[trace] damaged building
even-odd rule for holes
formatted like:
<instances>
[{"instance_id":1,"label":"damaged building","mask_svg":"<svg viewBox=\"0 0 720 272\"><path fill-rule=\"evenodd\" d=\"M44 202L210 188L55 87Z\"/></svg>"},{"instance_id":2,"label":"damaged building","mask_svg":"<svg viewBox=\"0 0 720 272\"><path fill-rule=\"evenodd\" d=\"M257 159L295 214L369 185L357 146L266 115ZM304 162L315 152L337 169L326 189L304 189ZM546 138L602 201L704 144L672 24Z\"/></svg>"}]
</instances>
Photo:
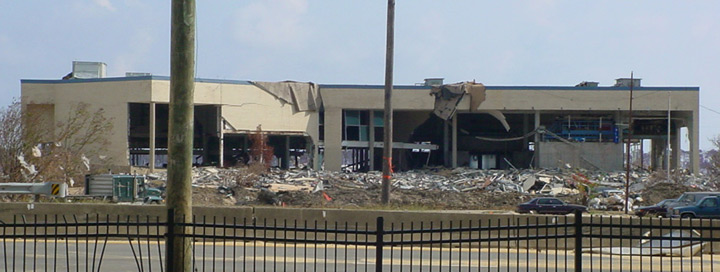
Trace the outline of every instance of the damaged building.
<instances>
[{"instance_id":1,"label":"damaged building","mask_svg":"<svg viewBox=\"0 0 720 272\"><path fill-rule=\"evenodd\" d=\"M396 172L428 166L466 167L483 169L548 168L569 165L582 168L612 171L623 169L628 135L632 131L632 144L651 152L651 169L681 168L681 141L689 142L689 170L698 173L698 121L699 87L651 87L642 85L640 79L619 79L611 86L600 86L595 82L583 82L575 86L488 86L473 82L445 84L437 77L422 84L393 86L393 150L392 163ZM274 165L280 168L310 168L331 170L362 171L379 170L382 166L384 85L338 85L297 82L262 82L235 80L196 79L194 95L194 162L199 165L229 166L247 162L252 136L260 130L273 149ZM105 63L75 62L72 73L61 80L21 80L23 110L34 112L50 124L62 121L75 104L83 102L104 110L113 121L107 156L117 168L130 172L130 167L162 168L166 165L170 84L168 77L129 72L126 77L105 77ZM631 87L633 91L633 112L628 111ZM632 127L628 126L631 113L633 117Z\"/></svg>"}]
</instances>

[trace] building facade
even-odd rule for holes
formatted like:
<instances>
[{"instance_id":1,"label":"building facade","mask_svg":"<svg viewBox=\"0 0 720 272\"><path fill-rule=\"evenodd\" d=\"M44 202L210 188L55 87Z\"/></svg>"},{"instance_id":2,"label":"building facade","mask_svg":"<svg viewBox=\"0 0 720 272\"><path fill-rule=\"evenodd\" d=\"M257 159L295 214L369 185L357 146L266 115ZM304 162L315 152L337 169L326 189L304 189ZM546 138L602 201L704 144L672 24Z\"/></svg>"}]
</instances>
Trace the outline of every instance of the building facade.
<instances>
[{"instance_id":1,"label":"building facade","mask_svg":"<svg viewBox=\"0 0 720 272\"><path fill-rule=\"evenodd\" d=\"M438 165L480 168L577 167L606 170L624 169L625 142L629 137L630 80L620 78L613 86L601 87L596 83L584 82L575 86L485 86L470 82L445 86L435 78L419 85L395 86L393 94L393 165L396 171ZM382 162L384 87L379 85L317 85L310 83L286 82L273 83L227 80L196 79L195 91L194 154L197 164L227 166L247 161L252 135L260 129L274 149L277 166L282 168L303 167L357 171L380 170ZM144 75L114 78L71 78L64 80L21 80L23 109L43 116L50 128L65 117L77 103L87 103L93 108L102 108L112 119L113 124L107 156L121 169L132 167L162 168L166 160L170 87L169 77ZM681 129L686 129L690 146L690 170L697 173L699 167L698 128L699 87L646 87L637 80L632 81L633 99L632 143L650 142L651 167L655 169L680 168Z\"/></svg>"}]
</instances>

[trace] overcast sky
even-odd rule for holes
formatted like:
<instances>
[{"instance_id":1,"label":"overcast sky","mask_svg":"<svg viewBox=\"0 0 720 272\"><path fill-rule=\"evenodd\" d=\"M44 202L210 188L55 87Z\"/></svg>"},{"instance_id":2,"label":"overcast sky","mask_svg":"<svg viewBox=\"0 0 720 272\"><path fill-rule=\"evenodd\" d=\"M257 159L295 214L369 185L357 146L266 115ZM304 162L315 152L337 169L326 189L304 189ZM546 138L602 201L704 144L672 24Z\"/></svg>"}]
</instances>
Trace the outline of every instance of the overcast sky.
<instances>
[{"instance_id":1,"label":"overcast sky","mask_svg":"<svg viewBox=\"0 0 720 272\"><path fill-rule=\"evenodd\" d=\"M720 54L720 1L584 1L574 0L562 1L396 0L395 84L413 84L429 77L444 77L447 82L474 80L489 85L550 85L571 86L583 81L599 81L601 86L613 85L615 77L628 77L632 70L645 86L700 86L700 149L712 148L709 138L720 134ZM318 0L265 0L227 1L213 0L197 2L197 76L203 78L270 81L291 80L349 84L384 84L386 1ZM127 72L145 72L169 76L170 1L115 0L32 0L22 1L0 0L0 105L6 105L20 95L20 79L59 79L70 71L73 60L106 62L109 76L122 76Z\"/></svg>"}]
</instances>

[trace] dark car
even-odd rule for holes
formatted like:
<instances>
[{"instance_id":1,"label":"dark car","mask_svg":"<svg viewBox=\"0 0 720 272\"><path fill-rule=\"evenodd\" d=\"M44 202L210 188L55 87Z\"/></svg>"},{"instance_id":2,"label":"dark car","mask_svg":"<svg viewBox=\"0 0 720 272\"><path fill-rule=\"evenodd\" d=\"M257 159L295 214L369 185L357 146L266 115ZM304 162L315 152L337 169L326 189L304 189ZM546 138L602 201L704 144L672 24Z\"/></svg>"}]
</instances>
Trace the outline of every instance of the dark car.
<instances>
[{"instance_id":1,"label":"dark car","mask_svg":"<svg viewBox=\"0 0 720 272\"><path fill-rule=\"evenodd\" d=\"M555 198L547 197L539 197L518 205L516 210L518 213L545 214L567 214L572 213L578 210L582 212L587 212L587 207L585 206L565 203L559 199Z\"/></svg>"},{"instance_id":2,"label":"dark car","mask_svg":"<svg viewBox=\"0 0 720 272\"><path fill-rule=\"evenodd\" d=\"M648 216L667 217L667 209L666 204L674 201L677 199L666 199L661 201L654 205L646 206L641 206L635 209L635 214L638 216Z\"/></svg>"}]
</instances>

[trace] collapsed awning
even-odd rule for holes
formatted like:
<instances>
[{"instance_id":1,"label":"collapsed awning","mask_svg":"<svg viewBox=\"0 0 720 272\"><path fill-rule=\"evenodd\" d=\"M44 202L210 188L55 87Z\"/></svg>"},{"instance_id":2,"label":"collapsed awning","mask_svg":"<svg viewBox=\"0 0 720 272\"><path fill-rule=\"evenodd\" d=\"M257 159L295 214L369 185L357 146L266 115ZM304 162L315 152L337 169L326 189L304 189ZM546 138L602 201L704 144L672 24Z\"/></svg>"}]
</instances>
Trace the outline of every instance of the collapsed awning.
<instances>
[{"instance_id":1,"label":"collapsed awning","mask_svg":"<svg viewBox=\"0 0 720 272\"><path fill-rule=\"evenodd\" d=\"M317 111L322 105L322 100L318 90L319 88L317 84L310 82L297 82L293 81L273 82L267 82L251 81L251 83L263 90L273 95L284 102L294 105L296 111Z\"/></svg>"},{"instance_id":2,"label":"collapsed awning","mask_svg":"<svg viewBox=\"0 0 720 272\"><path fill-rule=\"evenodd\" d=\"M486 97L485 93L486 89L484 85L480 83L470 82L459 83L437 86L432 87L431 95L435 96L434 114L444 120L448 120L453 117L457 109L457 107L464 97L469 97L470 101L470 112L485 113L489 114L501 122L505 129L509 132L510 128L503 113L498 110L477 110Z\"/></svg>"}]
</instances>

